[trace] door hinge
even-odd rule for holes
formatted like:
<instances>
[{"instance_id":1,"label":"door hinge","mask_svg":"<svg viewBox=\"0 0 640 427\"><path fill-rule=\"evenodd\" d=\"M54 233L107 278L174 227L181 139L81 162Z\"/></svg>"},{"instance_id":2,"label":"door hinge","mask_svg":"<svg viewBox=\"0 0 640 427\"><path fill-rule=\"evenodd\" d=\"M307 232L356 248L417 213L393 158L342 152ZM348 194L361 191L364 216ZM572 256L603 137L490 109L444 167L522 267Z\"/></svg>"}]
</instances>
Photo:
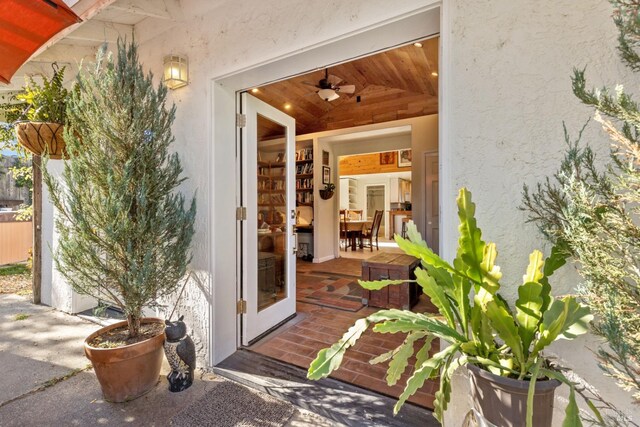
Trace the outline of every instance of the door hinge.
<instances>
[{"instance_id":1,"label":"door hinge","mask_svg":"<svg viewBox=\"0 0 640 427\"><path fill-rule=\"evenodd\" d=\"M240 113L236 114L236 126L239 128L244 128L246 125L246 121L247 119L245 114L241 114Z\"/></svg>"},{"instance_id":2,"label":"door hinge","mask_svg":"<svg viewBox=\"0 0 640 427\"><path fill-rule=\"evenodd\" d=\"M246 220L247 218L247 214L246 207L237 207L236 210L236 220L239 221Z\"/></svg>"},{"instance_id":3,"label":"door hinge","mask_svg":"<svg viewBox=\"0 0 640 427\"><path fill-rule=\"evenodd\" d=\"M247 309L246 302L244 299L241 299L237 301L237 314L245 314L247 313Z\"/></svg>"}]
</instances>

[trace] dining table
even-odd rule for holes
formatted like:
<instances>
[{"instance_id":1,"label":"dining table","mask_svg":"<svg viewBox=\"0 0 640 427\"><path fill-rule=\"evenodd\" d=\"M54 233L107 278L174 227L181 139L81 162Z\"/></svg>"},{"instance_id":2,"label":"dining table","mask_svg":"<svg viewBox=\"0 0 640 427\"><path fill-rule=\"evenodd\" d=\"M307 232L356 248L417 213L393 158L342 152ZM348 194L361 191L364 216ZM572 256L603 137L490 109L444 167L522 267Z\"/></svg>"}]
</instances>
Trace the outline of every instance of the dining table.
<instances>
[{"instance_id":1,"label":"dining table","mask_svg":"<svg viewBox=\"0 0 640 427\"><path fill-rule=\"evenodd\" d=\"M362 248L362 239L361 239L363 231L372 226L372 220L347 220L343 222L349 241L349 245L346 247L351 246L351 249L355 251L357 248L358 243L358 239L360 242L360 248Z\"/></svg>"}]
</instances>

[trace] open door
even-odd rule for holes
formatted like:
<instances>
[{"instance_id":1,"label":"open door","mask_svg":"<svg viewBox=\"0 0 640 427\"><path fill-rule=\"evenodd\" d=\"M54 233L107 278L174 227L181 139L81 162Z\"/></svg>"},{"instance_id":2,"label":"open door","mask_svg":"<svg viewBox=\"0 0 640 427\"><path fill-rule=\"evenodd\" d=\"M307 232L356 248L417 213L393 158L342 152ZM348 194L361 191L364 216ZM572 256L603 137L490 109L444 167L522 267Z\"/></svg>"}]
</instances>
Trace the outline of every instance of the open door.
<instances>
[{"instance_id":1,"label":"open door","mask_svg":"<svg viewBox=\"0 0 640 427\"><path fill-rule=\"evenodd\" d=\"M297 237L294 230L296 216L295 196L295 119L250 95L242 93L241 108L247 122L242 130L242 164L243 174L242 195L243 205L246 209L246 219L243 223L242 244L243 261L242 297L247 304L242 319L242 345L248 345L255 339L295 314L296 308L296 263Z\"/></svg>"}]
</instances>

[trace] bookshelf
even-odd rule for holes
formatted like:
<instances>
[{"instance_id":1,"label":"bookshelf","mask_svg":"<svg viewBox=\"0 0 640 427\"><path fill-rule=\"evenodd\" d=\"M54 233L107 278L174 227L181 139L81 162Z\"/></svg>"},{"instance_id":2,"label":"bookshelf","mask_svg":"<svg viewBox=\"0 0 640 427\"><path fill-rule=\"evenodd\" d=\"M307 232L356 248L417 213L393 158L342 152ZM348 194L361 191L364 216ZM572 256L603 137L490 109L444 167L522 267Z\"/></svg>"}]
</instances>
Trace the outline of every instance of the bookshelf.
<instances>
[{"instance_id":1,"label":"bookshelf","mask_svg":"<svg viewBox=\"0 0 640 427\"><path fill-rule=\"evenodd\" d=\"M314 191L313 178L313 148L302 148L296 151L296 206L313 206L313 195Z\"/></svg>"},{"instance_id":2,"label":"bookshelf","mask_svg":"<svg viewBox=\"0 0 640 427\"><path fill-rule=\"evenodd\" d=\"M258 208L262 221L266 222L271 228L280 228L284 226L286 222L286 164L282 162L258 161L258 181L257 185L258 189Z\"/></svg>"}]
</instances>

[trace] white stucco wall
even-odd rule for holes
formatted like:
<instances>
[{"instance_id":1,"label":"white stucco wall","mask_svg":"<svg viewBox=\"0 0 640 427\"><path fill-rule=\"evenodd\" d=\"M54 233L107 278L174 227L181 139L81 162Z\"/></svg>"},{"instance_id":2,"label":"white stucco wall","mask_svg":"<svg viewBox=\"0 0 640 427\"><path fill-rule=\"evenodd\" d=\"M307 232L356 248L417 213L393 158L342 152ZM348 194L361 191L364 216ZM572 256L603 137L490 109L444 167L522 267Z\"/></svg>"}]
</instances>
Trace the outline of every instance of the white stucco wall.
<instances>
[{"instance_id":1,"label":"white stucco wall","mask_svg":"<svg viewBox=\"0 0 640 427\"><path fill-rule=\"evenodd\" d=\"M57 211L49 201L49 191L43 182L42 191L42 266L41 299L42 303L68 313L77 313L96 306L94 299L85 295L81 295L75 292L62 275L55 267L53 260L53 253L57 250L58 242L58 232L54 224L54 219L59 215ZM63 169L63 162L59 160L50 160L46 166L49 173L56 178L61 176Z\"/></svg>"},{"instance_id":2,"label":"white stucco wall","mask_svg":"<svg viewBox=\"0 0 640 427\"><path fill-rule=\"evenodd\" d=\"M447 260L455 256L457 228L454 199L459 187L466 186L471 190L477 206L478 223L483 230L483 239L497 242L499 253L498 262L504 274L504 294L513 301L517 285L527 265L529 251L544 246L543 240L533 224L525 225L526 214L518 210L523 184L535 184L558 169L564 147L562 121L574 135L593 114L590 109L580 104L571 91L570 77L573 67L587 67L587 76L591 85L612 87L621 81L629 88L637 88L640 81L620 63L616 50L616 29L610 17L612 9L607 0L584 0L577 2L495 0L491 2L454 0L444 2L441 35L443 54L440 73L442 94L441 125L441 199L442 253ZM578 374L586 377L614 403L639 418L638 408L632 408L627 394L616 387L595 366L590 350L596 347L595 339L582 339L574 343L557 345L554 349ZM572 292L579 279L568 267L552 281L555 294ZM595 123L591 123L583 140L597 144L601 153L607 152L610 143Z\"/></svg>"}]
</instances>

